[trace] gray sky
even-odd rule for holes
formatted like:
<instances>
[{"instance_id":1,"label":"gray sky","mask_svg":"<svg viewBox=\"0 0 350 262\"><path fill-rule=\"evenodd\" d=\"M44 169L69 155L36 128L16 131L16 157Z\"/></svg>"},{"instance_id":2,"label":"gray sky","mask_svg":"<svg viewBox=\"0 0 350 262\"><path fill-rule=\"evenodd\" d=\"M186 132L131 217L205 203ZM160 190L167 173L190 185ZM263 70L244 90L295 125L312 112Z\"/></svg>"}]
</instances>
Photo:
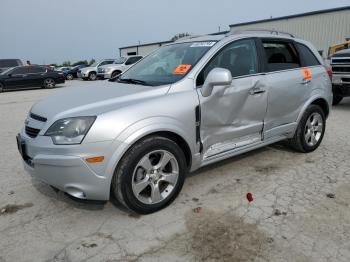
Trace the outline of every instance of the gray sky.
<instances>
[{"instance_id":1,"label":"gray sky","mask_svg":"<svg viewBox=\"0 0 350 262\"><path fill-rule=\"evenodd\" d=\"M0 0L0 58L19 58L25 60L30 60L34 63L60 63L66 60L75 61L82 59L94 59L118 57L119 52L118 48L122 46L148 42L168 40L177 33L186 32L193 34L215 33L220 25L222 30L228 30L228 25L236 23L300 13L349 5L350 0L295 0L291 1L279 0L178 0L174 1L162 0Z\"/></svg>"}]
</instances>

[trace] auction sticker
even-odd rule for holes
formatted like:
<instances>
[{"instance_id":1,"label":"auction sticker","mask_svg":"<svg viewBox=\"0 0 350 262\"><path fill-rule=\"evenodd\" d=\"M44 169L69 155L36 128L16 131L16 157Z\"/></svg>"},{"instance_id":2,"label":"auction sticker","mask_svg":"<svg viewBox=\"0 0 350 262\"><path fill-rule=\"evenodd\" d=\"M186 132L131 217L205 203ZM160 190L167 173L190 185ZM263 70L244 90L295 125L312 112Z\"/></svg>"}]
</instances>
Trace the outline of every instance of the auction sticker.
<instances>
[{"instance_id":1,"label":"auction sticker","mask_svg":"<svg viewBox=\"0 0 350 262\"><path fill-rule=\"evenodd\" d=\"M190 47L213 47L211 46L215 45L216 42L212 41L208 42L197 42L193 43Z\"/></svg>"},{"instance_id":2,"label":"auction sticker","mask_svg":"<svg viewBox=\"0 0 350 262\"><path fill-rule=\"evenodd\" d=\"M190 64L181 64L177 66L173 72L173 74L178 75L184 75L188 72L192 65Z\"/></svg>"},{"instance_id":3,"label":"auction sticker","mask_svg":"<svg viewBox=\"0 0 350 262\"><path fill-rule=\"evenodd\" d=\"M312 74L310 69L308 68L303 68L303 75L305 80L312 80Z\"/></svg>"}]
</instances>

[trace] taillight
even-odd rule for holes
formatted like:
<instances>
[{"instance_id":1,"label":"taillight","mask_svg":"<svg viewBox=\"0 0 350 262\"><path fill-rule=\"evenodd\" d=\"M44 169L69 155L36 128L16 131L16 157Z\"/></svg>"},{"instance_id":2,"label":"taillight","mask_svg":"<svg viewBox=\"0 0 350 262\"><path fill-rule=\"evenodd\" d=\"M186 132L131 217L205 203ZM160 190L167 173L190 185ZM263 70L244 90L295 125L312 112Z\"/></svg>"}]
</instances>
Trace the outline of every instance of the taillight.
<instances>
[{"instance_id":1,"label":"taillight","mask_svg":"<svg viewBox=\"0 0 350 262\"><path fill-rule=\"evenodd\" d=\"M325 66L324 66L331 81L332 81L333 72L332 71L331 67Z\"/></svg>"}]
</instances>

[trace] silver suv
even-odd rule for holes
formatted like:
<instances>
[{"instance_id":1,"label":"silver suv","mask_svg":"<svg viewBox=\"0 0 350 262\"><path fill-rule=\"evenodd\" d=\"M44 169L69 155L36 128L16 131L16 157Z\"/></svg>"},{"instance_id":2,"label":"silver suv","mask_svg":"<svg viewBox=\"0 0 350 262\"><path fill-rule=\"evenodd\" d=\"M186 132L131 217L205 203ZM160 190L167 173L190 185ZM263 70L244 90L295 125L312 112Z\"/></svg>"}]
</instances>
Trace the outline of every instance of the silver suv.
<instances>
[{"instance_id":1,"label":"silver suv","mask_svg":"<svg viewBox=\"0 0 350 262\"><path fill-rule=\"evenodd\" d=\"M23 129L17 137L18 148L23 158L25 169L35 177L75 197L83 199L108 200L110 196L134 212L146 214L160 210L172 202L180 192L187 174L201 167L280 141L285 140L298 151L307 153L315 150L320 144L324 135L326 123L332 101L331 81L321 58L314 47L305 41L281 34L251 32L217 36L205 36L179 41L162 47L140 61L113 81L105 81L80 87L61 90L34 105L28 115Z\"/></svg>"},{"instance_id":2,"label":"silver suv","mask_svg":"<svg viewBox=\"0 0 350 262\"><path fill-rule=\"evenodd\" d=\"M141 59L142 59L142 56L130 56L128 57L119 57L121 58L115 60L112 64L102 66L98 68L97 74L98 78L104 79L108 79L113 78L117 76L125 71Z\"/></svg>"},{"instance_id":3,"label":"silver suv","mask_svg":"<svg viewBox=\"0 0 350 262\"><path fill-rule=\"evenodd\" d=\"M97 72L99 67L111 64L116 60L113 59L105 59L98 62L96 62L90 66L86 67L83 68L78 70L77 75L78 78L82 78L84 80L89 80L93 81L97 79Z\"/></svg>"}]
</instances>

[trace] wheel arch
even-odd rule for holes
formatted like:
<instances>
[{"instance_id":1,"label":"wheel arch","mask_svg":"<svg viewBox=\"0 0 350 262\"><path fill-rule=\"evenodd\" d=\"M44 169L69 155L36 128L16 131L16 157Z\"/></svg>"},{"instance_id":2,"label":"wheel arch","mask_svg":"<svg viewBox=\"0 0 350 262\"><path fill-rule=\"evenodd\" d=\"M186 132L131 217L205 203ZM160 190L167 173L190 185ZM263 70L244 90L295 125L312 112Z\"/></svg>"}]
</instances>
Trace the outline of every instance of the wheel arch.
<instances>
[{"instance_id":1,"label":"wheel arch","mask_svg":"<svg viewBox=\"0 0 350 262\"><path fill-rule=\"evenodd\" d=\"M313 104L313 105L317 105L320 106L323 111L324 111L326 118L328 117L330 112L330 108L329 104L325 98L323 97L313 97L307 101L300 112L298 117L297 119L297 123L299 123L304 113L309 106Z\"/></svg>"}]
</instances>

